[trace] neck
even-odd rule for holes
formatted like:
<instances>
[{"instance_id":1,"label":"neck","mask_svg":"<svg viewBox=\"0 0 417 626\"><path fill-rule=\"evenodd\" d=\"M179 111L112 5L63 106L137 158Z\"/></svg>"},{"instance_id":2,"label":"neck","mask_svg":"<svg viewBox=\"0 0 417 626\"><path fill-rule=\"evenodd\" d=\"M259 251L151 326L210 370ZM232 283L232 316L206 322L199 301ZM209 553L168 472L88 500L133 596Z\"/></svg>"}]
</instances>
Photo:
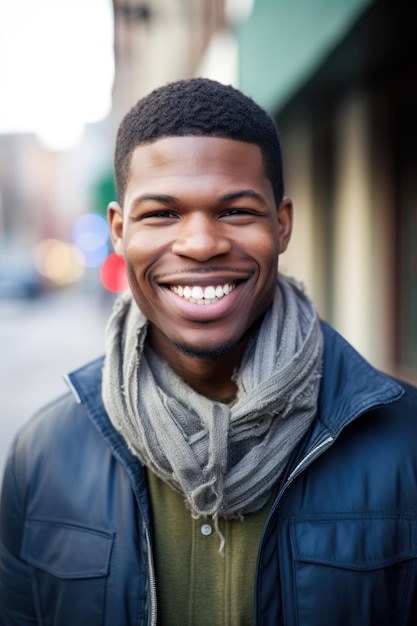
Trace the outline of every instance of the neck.
<instances>
[{"instance_id":1,"label":"neck","mask_svg":"<svg viewBox=\"0 0 417 626\"><path fill-rule=\"evenodd\" d=\"M201 395L214 399L220 399L229 397L235 395L237 390L236 384L232 379L235 369L240 363L242 354L238 359L236 354L230 355L219 360L216 360L193 357L182 354L175 350L175 357L173 362L168 360L169 364L180 377L192 388Z\"/></svg>"},{"instance_id":2,"label":"neck","mask_svg":"<svg viewBox=\"0 0 417 626\"><path fill-rule=\"evenodd\" d=\"M229 398L235 395L237 390L236 384L232 378L235 371L240 364L250 337L246 338L226 354L217 357L194 354L182 348L171 343L159 342L151 330L148 336L151 346L169 365L181 379L199 394L212 399L218 399Z\"/></svg>"}]
</instances>

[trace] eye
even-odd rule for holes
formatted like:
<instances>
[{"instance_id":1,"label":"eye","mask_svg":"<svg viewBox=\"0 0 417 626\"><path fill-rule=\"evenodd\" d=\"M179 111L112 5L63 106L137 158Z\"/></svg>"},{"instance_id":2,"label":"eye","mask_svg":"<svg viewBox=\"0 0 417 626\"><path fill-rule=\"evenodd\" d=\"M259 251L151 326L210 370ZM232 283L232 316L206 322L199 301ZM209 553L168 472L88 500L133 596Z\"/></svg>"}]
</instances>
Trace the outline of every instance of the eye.
<instances>
[{"instance_id":1,"label":"eye","mask_svg":"<svg viewBox=\"0 0 417 626\"><path fill-rule=\"evenodd\" d=\"M220 216L225 217L239 215L244 215L253 214L253 212L248 209L234 208L225 211Z\"/></svg>"},{"instance_id":2,"label":"eye","mask_svg":"<svg viewBox=\"0 0 417 626\"><path fill-rule=\"evenodd\" d=\"M142 219L153 218L163 218L161 219L168 218L175 218L176 216L175 214L170 211L164 210L159 210L161 211L157 211L150 213L149 213L143 216Z\"/></svg>"},{"instance_id":3,"label":"eye","mask_svg":"<svg viewBox=\"0 0 417 626\"><path fill-rule=\"evenodd\" d=\"M258 214L257 212L252 209L236 208L232 208L224 211L220 214L220 218L222 218L237 224L245 224L254 220Z\"/></svg>"},{"instance_id":4,"label":"eye","mask_svg":"<svg viewBox=\"0 0 417 626\"><path fill-rule=\"evenodd\" d=\"M137 221L145 222L148 225L159 225L168 223L178 218L177 214L171 211L162 209L162 210L149 211L145 212L137 217Z\"/></svg>"}]
</instances>

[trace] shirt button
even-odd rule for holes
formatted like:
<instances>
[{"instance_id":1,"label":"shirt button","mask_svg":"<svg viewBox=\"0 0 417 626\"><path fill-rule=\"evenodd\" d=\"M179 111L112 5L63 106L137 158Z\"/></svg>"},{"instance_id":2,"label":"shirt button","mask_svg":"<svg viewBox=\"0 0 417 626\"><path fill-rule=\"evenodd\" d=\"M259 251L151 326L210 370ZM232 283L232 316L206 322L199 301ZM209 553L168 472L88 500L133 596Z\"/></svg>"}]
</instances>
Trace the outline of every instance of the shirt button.
<instances>
[{"instance_id":1,"label":"shirt button","mask_svg":"<svg viewBox=\"0 0 417 626\"><path fill-rule=\"evenodd\" d=\"M212 534L212 528L210 524L203 524L201 527L201 534L204 536L208 536Z\"/></svg>"}]
</instances>

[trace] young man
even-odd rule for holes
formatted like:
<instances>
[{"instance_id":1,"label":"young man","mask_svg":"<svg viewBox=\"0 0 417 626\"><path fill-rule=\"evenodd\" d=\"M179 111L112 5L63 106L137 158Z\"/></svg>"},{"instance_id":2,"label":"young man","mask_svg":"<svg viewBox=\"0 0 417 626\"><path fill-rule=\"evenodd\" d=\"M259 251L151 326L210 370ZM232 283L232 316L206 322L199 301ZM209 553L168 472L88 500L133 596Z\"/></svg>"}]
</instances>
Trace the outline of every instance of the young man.
<instances>
[{"instance_id":1,"label":"young man","mask_svg":"<svg viewBox=\"0 0 417 626\"><path fill-rule=\"evenodd\" d=\"M0 622L3 626L35 624L63 626L203 625L314 626L410 626L417 623L417 391L374 370L335 332L319 320L313 304L295 282L277 274L278 257L288 246L292 223L292 203L283 193L280 147L275 124L265 111L237 90L202 78L160 87L138 103L122 121L117 138L115 165L118 201L108 207L114 250L126 260L130 290L117 301L107 328L105 357L68 376L72 392L43 409L19 434L10 453L2 491L0 538Z\"/></svg>"}]
</instances>

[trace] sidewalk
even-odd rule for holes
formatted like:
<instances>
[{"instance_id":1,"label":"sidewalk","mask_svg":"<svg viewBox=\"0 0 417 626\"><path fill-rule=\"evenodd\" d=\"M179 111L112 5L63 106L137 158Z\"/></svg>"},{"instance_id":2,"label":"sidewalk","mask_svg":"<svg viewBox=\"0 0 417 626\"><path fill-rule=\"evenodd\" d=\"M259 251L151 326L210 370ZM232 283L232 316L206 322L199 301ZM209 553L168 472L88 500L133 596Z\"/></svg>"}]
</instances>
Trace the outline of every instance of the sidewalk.
<instances>
[{"instance_id":1,"label":"sidewalk","mask_svg":"<svg viewBox=\"0 0 417 626\"><path fill-rule=\"evenodd\" d=\"M104 330L111 306L111 299L100 293L73 288L61 292L46 294L38 299L17 301L0 301L0 471L2 471L8 448L16 432L39 407L67 390L66 385L62 378L63 374L80 366L104 352Z\"/></svg>"}]
</instances>

